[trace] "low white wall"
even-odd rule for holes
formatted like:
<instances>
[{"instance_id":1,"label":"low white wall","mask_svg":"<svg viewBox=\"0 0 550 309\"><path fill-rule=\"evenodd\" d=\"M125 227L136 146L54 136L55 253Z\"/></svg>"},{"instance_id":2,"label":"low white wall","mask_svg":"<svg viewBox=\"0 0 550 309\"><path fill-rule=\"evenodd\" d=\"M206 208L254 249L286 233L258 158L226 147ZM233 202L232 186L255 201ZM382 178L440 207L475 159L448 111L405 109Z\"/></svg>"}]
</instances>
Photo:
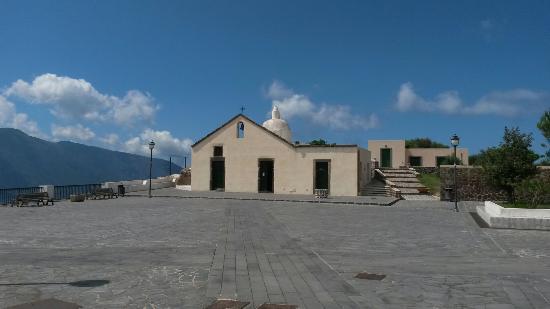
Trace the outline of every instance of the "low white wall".
<instances>
[{"instance_id":1,"label":"low white wall","mask_svg":"<svg viewBox=\"0 0 550 309\"><path fill-rule=\"evenodd\" d=\"M520 218L550 219L550 209L534 209L512 208L505 208L495 203L490 201L485 201L485 211L492 216L497 217Z\"/></svg>"},{"instance_id":2,"label":"low white wall","mask_svg":"<svg viewBox=\"0 0 550 309\"><path fill-rule=\"evenodd\" d=\"M113 182L107 182L102 185L102 187L107 188L112 188L116 192L120 184L124 185L126 193L140 191L145 191L149 189L149 179L145 180L136 180ZM176 186L176 177L173 175L169 176L152 179L151 186L152 189L156 189L167 188Z\"/></svg>"}]
</instances>

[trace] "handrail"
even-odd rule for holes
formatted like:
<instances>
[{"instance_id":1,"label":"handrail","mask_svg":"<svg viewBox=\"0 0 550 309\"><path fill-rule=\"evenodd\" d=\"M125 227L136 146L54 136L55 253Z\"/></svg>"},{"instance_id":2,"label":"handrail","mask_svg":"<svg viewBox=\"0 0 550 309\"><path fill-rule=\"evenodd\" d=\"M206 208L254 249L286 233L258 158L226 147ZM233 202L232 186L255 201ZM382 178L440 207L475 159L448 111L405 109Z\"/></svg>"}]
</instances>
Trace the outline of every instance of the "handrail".
<instances>
[{"instance_id":1,"label":"handrail","mask_svg":"<svg viewBox=\"0 0 550 309\"><path fill-rule=\"evenodd\" d=\"M31 187L9 188L0 188L0 204L5 205L9 204L10 203L16 199L17 195L22 194L34 193L41 192L43 188L36 186Z\"/></svg>"}]
</instances>

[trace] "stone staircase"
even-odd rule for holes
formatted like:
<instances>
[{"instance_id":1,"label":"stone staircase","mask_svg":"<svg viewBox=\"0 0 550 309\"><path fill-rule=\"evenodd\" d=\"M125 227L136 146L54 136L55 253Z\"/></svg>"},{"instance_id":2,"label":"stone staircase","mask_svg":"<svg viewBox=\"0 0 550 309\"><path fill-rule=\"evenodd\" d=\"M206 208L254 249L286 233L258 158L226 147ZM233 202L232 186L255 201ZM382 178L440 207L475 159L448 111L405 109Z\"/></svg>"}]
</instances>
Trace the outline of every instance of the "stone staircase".
<instances>
[{"instance_id":1,"label":"stone staircase","mask_svg":"<svg viewBox=\"0 0 550 309\"><path fill-rule=\"evenodd\" d=\"M372 180L366 187L361 189L360 191L360 195L365 196L388 196L388 191L385 183L377 179L372 179Z\"/></svg>"},{"instance_id":2,"label":"stone staircase","mask_svg":"<svg viewBox=\"0 0 550 309\"><path fill-rule=\"evenodd\" d=\"M414 195L429 194L428 188L421 184L417 178L418 173L414 169L404 168L398 168L396 169L377 169L376 172L379 179L383 181L388 185L395 189L399 190L401 195Z\"/></svg>"}]
</instances>

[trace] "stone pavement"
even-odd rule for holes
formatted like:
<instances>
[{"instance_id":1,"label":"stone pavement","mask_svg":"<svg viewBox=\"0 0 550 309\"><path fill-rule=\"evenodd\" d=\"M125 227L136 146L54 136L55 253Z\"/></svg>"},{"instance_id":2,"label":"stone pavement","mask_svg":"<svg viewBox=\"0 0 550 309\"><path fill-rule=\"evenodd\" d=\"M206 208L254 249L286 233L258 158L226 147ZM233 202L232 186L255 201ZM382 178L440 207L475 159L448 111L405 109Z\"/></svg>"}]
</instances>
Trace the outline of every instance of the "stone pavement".
<instances>
[{"instance_id":1,"label":"stone pavement","mask_svg":"<svg viewBox=\"0 0 550 309\"><path fill-rule=\"evenodd\" d=\"M405 200L425 201L436 201L441 199L439 197L427 194L411 194L413 195L402 194L401 197Z\"/></svg>"},{"instance_id":2,"label":"stone pavement","mask_svg":"<svg viewBox=\"0 0 550 309\"><path fill-rule=\"evenodd\" d=\"M235 298L252 303L246 309L257 307L265 302L296 304L303 308L550 308L550 232L483 229L477 226L470 214L476 203L462 203L460 213L453 212L451 203L432 201L400 201L391 207L215 199L198 199L128 197L112 200L87 201L83 203L61 202L52 207L0 208L0 308L51 297L82 305L86 308L203 308L217 298ZM363 271L388 275L381 281L357 280L354 275ZM73 283L84 280L105 280L102 285L78 285Z\"/></svg>"}]
</instances>

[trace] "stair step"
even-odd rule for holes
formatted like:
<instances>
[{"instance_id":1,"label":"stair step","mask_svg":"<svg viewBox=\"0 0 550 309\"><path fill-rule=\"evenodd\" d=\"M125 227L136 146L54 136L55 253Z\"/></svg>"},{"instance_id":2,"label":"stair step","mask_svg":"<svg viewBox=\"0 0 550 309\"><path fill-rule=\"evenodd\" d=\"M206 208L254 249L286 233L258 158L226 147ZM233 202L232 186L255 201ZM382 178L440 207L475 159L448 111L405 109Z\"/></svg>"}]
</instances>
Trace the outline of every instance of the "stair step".
<instances>
[{"instance_id":1,"label":"stair step","mask_svg":"<svg viewBox=\"0 0 550 309\"><path fill-rule=\"evenodd\" d=\"M415 176L414 178L412 177L399 178L387 177L386 179L393 182L419 182L419 181Z\"/></svg>"},{"instance_id":2,"label":"stair step","mask_svg":"<svg viewBox=\"0 0 550 309\"><path fill-rule=\"evenodd\" d=\"M400 188L426 188L423 184L419 183L401 183L397 182L399 183L395 183L395 187Z\"/></svg>"},{"instance_id":3,"label":"stair step","mask_svg":"<svg viewBox=\"0 0 550 309\"><path fill-rule=\"evenodd\" d=\"M427 193L423 193L419 192L416 188L396 188L399 189L401 192L401 194L412 194L410 195L419 194L425 194Z\"/></svg>"},{"instance_id":4,"label":"stair step","mask_svg":"<svg viewBox=\"0 0 550 309\"><path fill-rule=\"evenodd\" d=\"M397 178L416 178L417 176L413 174L386 174L385 173L386 177Z\"/></svg>"}]
</instances>

